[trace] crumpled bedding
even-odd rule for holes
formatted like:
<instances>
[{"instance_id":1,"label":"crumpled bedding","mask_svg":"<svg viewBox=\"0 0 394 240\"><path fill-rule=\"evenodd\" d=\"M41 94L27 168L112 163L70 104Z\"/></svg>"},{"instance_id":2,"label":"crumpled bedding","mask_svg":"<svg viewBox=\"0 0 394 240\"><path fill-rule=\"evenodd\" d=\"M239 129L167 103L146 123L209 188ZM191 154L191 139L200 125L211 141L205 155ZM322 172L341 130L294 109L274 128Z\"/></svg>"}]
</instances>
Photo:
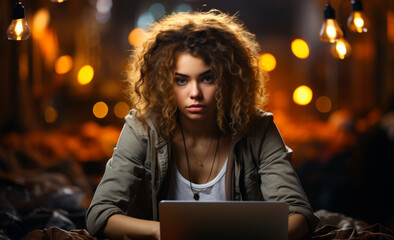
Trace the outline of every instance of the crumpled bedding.
<instances>
[{"instance_id":1,"label":"crumpled bedding","mask_svg":"<svg viewBox=\"0 0 394 240\"><path fill-rule=\"evenodd\" d=\"M363 221L353 218L347 216L343 214L332 212L322 209L323 210L316 211L315 215L319 217L320 221L313 235L312 234L312 239L319 240L337 239L340 240L346 239L347 240L357 240L366 239L370 240L375 239L394 239L394 232L386 227L379 223L371 225Z\"/></svg>"},{"instance_id":2,"label":"crumpled bedding","mask_svg":"<svg viewBox=\"0 0 394 240\"><path fill-rule=\"evenodd\" d=\"M342 229L332 225L325 225L315 231L314 235L312 237L313 240L326 240L330 239L341 240L381 240L385 239L390 240L394 239L394 232L393 232L379 223L358 230L355 228L350 228Z\"/></svg>"},{"instance_id":3,"label":"crumpled bedding","mask_svg":"<svg viewBox=\"0 0 394 240\"><path fill-rule=\"evenodd\" d=\"M58 240L65 240L63 239L72 240L94 240L98 239L94 237L89 234L86 230L82 229L66 231L57 227L52 227L41 230L39 229L36 229L28 233L23 239L30 240L51 240L49 239Z\"/></svg>"}]
</instances>

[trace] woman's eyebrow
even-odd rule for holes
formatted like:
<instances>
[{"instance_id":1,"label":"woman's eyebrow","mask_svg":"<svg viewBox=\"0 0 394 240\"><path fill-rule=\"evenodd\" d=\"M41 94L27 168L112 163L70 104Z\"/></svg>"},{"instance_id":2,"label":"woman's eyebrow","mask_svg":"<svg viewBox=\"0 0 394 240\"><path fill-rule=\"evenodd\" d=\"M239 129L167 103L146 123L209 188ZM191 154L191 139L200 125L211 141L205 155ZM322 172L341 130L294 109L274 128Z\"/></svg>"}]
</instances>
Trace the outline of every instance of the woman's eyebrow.
<instances>
[{"instance_id":1,"label":"woman's eyebrow","mask_svg":"<svg viewBox=\"0 0 394 240\"><path fill-rule=\"evenodd\" d=\"M186 78L190 76L176 72L175 75L179 76L186 77Z\"/></svg>"},{"instance_id":2,"label":"woman's eyebrow","mask_svg":"<svg viewBox=\"0 0 394 240\"><path fill-rule=\"evenodd\" d=\"M211 70L209 69L204 72L198 75L201 76L211 73ZM175 75L185 77L190 77L188 75L176 72Z\"/></svg>"},{"instance_id":3,"label":"woman's eyebrow","mask_svg":"<svg viewBox=\"0 0 394 240\"><path fill-rule=\"evenodd\" d=\"M205 74L210 74L211 72L211 71L209 68L208 70L198 75L200 76L207 75Z\"/></svg>"}]
</instances>

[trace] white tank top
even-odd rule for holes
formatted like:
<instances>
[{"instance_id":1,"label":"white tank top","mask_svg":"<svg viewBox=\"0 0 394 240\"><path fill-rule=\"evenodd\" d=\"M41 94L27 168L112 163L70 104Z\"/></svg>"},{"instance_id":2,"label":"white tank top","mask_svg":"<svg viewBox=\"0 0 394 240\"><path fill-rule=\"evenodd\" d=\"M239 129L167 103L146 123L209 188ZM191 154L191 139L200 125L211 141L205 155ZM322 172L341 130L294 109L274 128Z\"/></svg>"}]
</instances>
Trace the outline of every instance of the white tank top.
<instances>
[{"instance_id":1,"label":"white tank top","mask_svg":"<svg viewBox=\"0 0 394 240\"><path fill-rule=\"evenodd\" d=\"M193 190L195 193L198 192L200 197L199 201L215 201L226 200L225 195L225 175L227 163L227 158L221 170L217 176L212 180L204 184L198 184L192 183ZM174 163L175 169L175 174L172 174L172 178L170 182L169 197L170 200L191 200L195 201L193 197L193 193L190 187L190 182L182 176L177 167Z\"/></svg>"}]
</instances>

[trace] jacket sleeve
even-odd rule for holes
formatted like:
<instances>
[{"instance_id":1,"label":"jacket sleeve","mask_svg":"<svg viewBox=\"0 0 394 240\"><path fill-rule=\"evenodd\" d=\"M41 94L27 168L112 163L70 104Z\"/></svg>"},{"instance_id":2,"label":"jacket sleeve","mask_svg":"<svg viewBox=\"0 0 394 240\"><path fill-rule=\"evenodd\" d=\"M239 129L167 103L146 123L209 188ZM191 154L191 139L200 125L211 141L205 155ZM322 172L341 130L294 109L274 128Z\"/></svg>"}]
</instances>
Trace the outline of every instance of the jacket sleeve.
<instances>
[{"instance_id":1,"label":"jacket sleeve","mask_svg":"<svg viewBox=\"0 0 394 240\"><path fill-rule=\"evenodd\" d=\"M314 214L306 195L301 185L297 175L291 164L291 160L292 150L285 145L281 136L275 124L274 124L272 115L267 116L268 122L262 145L262 148L260 154L259 174L261 179L261 190L265 200L270 201L277 201L289 203L289 215L296 213L302 214L306 218L310 231L314 230L319 220Z\"/></svg>"},{"instance_id":2,"label":"jacket sleeve","mask_svg":"<svg viewBox=\"0 0 394 240\"><path fill-rule=\"evenodd\" d=\"M128 115L127 117L111 159L107 162L104 175L94 194L91 204L86 213L86 223L88 231L93 235L100 235L109 217L115 214L126 214L128 203L135 193L138 188L142 178L144 169L143 165L145 160L146 152L146 144L141 139L142 134L140 134L142 127L141 123L135 119L132 115Z\"/></svg>"}]
</instances>

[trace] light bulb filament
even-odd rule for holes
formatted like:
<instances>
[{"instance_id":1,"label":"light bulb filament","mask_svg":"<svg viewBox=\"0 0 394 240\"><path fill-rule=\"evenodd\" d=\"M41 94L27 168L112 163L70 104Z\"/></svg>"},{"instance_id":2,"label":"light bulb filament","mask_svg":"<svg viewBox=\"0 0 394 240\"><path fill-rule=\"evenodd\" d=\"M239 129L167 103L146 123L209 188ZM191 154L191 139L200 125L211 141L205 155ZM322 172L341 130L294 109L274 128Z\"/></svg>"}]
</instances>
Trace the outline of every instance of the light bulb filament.
<instances>
[{"instance_id":1,"label":"light bulb filament","mask_svg":"<svg viewBox=\"0 0 394 240\"><path fill-rule=\"evenodd\" d=\"M337 45L337 50L339 54L345 56L346 54L346 48L345 44L341 43L343 42L338 42Z\"/></svg>"},{"instance_id":2,"label":"light bulb filament","mask_svg":"<svg viewBox=\"0 0 394 240\"><path fill-rule=\"evenodd\" d=\"M354 21L354 25L355 23L356 27L360 28L363 27L364 23L364 20L360 18L355 18Z\"/></svg>"},{"instance_id":3,"label":"light bulb filament","mask_svg":"<svg viewBox=\"0 0 394 240\"><path fill-rule=\"evenodd\" d=\"M335 27L330 25L331 26L327 26L326 31L326 32L329 37L329 38L334 39L335 39L337 34L336 35L336 31Z\"/></svg>"},{"instance_id":4,"label":"light bulb filament","mask_svg":"<svg viewBox=\"0 0 394 240\"><path fill-rule=\"evenodd\" d=\"M354 18L353 22L357 32L362 33L364 30L364 24L365 26L364 20L362 16L359 12L354 12Z\"/></svg>"},{"instance_id":5,"label":"light bulb filament","mask_svg":"<svg viewBox=\"0 0 394 240\"><path fill-rule=\"evenodd\" d=\"M335 57L340 59L344 59L349 55L351 51L351 47L347 40L343 38L339 39L338 39L335 44L331 45L331 54Z\"/></svg>"},{"instance_id":6,"label":"light bulb filament","mask_svg":"<svg viewBox=\"0 0 394 240\"><path fill-rule=\"evenodd\" d=\"M17 18L16 23L14 30L17 36L20 37L23 31L23 28L22 19L18 19Z\"/></svg>"}]
</instances>

